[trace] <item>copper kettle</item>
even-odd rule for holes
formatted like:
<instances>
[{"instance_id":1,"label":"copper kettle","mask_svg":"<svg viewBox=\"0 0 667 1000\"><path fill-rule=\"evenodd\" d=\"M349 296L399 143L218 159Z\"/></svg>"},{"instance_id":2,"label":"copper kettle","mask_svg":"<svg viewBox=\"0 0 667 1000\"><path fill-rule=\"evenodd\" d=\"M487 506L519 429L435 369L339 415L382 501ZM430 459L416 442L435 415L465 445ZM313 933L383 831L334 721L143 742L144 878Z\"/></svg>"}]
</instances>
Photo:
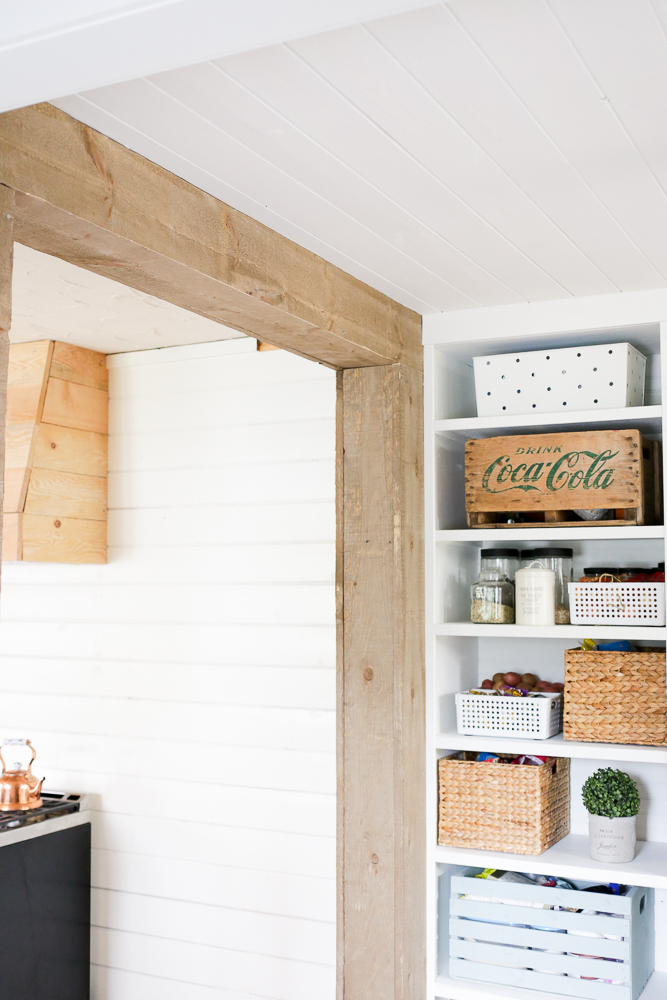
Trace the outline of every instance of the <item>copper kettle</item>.
<instances>
[{"instance_id":1,"label":"copper kettle","mask_svg":"<svg viewBox=\"0 0 667 1000\"><path fill-rule=\"evenodd\" d=\"M3 768L0 778L0 811L28 811L42 806L41 791L44 778L38 779L32 774L31 767L36 756L36 752L29 739L8 739L3 742L3 747L10 746L28 746L31 751L31 758L25 769L18 760L12 769L8 769L1 751L0 758Z\"/></svg>"}]
</instances>

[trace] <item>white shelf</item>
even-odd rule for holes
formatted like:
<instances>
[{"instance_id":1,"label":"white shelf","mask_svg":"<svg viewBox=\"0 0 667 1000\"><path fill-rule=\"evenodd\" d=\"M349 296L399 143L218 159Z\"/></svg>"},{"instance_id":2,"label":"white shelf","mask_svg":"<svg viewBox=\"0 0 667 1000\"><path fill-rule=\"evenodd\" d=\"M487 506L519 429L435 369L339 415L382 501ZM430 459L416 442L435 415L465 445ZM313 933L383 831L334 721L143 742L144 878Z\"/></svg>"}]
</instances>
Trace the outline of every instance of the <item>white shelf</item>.
<instances>
[{"instance_id":1,"label":"white shelf","mask_svg":"<svg viewBox=\"0 0 667 1000\"><path fill-rule=\"evenodd\" d=\"M437 530L434 534L436 543L467 542L493 542L499 545L505 545L512 541L534 545L536 541L562 542L568 540L612 540L628 539L632 540L653 539L665 540L665 525L656 525L640 526L636 525L596 527L585 525L582 521L582 526L563 528L553 527L537 524L530 527L495 529L494 528Z\"/></svg>"},{"instance_id":2,"label":"white shelf","mask_svg":"<svg viewBox=\"0 0 667 1000\"><path fill-rule=\"evenodd\" d=\"M472 981L452 978L444 974L436 979L433 990L433 996L450 1000L558 1000L559 994L493 984L480 983ZM667 972L655 972L640 997L640 1000L663 1000L667 995Z\"/></svg>"},{"instance_id":3,"label":"white shelf","mask_svg":"<svg viewBox=\"0 0 667 1000\"><path fill-rule=\"evenodd\" d=\"M667 628L654 626L572 625L539 626L479 624L466 621L435 624L434 629L435 635L442 636L498 637L511 638L575 638L588 637L609 638L609 641L625 639L631 640L653 640L664 641L667 636Z\"/></svg>"},{"instance_id":4,"label":"white shelf","mask_svg":"<svg viewBox=\"0 0 667 1000\"><path fill-rule=\"evenodd\" d=\"M629 427L636 427L644 433L658 434L662 432L662 405L611 409L545 413L486 417L468 417L439 420L434 420L434 429L436 433L458 432L478 433L488 431L492 436L530 429L545 430L549 428L588 429L621 429Z\"/></svg>"},{"instance_id":5,"label":"white shelf","mask_svg":"<svg viewBox=\"0 0 667 1000\"><path fill-rule=\"evenodd\" d=\"M667 843L638 841L634 862L620 864L596 862L589 857L589 836L570 834L540 855L523 855L511 853L439 846L435 848L435 860L440 863L482 868L493 867L521 872L551 874L561 877L602 883L617 882L663 889L667 888Z\"/></svg>"},{"instance_id":6,"label":"white shelf","mask_svg":"<svg viewBox=\"0 0 667 1000\"><path fill-rule=\"evenodd\" d=\"M491 751L516 754L529 753L562 757L652 763L667 763L667 746L647 746L585 742L565 740L562 733L545 740L535 740L518 737L501 737L462 735L455 732L446 732L436 735L435 746L437 750L462 750Z\"/></svg>"}]
</instances>

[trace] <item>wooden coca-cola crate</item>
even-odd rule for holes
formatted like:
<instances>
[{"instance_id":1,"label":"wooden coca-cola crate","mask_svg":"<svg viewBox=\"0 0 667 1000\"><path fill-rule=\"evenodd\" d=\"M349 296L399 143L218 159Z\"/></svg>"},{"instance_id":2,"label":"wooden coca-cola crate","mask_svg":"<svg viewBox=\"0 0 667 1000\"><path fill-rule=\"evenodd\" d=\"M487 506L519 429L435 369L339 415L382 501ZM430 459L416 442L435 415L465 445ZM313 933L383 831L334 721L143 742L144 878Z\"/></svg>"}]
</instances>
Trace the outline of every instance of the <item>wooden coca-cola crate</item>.
<instances>
[{"instance_id":1,"label":"wooden coca-cola crate","mask_svg":"<svg viewBox=\"0 0 667 1000\"><path fill-rule=\"evenodd\" d=\"M582 525L597 526L662 523L661 452L659 442L644 440L639 430L603 430L568 433L538 433L467 440L465 456L465 498L468 523L471 527L518 527L544 522L567 526ZM573 510L607 509L611 512L604 520L580 520Z\"/></svg>"}]
</instances>

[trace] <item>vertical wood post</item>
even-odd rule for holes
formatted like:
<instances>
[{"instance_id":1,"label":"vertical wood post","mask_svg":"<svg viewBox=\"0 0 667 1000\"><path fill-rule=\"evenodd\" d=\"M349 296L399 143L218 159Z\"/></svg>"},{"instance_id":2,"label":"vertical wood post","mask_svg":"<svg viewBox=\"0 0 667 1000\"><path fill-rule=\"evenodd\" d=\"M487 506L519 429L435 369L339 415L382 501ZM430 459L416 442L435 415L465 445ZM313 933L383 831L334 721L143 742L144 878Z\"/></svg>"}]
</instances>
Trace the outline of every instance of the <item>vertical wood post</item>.
<instances>
[{"instance_id":1,"label":"vertical wood post","mask_svg":"<svg viewBox=\"0 0 667 1000\"><path fill-rule=\"evenodd\" d=\"M423 393L421 375L398 364L345 370L338 373L337 449L338 739L338 1000L422 1000L425 995L425 809L424 682Z\"/></svg>"},{"instance_id":2,"label":"vertical wood post","mask_svg":"<svg viewBox=\"0 0 667 1000\"><path fill-rule=\"evenodd\" d=\"M5 429L9 340L8 335L11 324L14 224L15 193L13 189L0 184L0 551L2 540L2 514L4 495Z\"/></svg>"}]
</instances>

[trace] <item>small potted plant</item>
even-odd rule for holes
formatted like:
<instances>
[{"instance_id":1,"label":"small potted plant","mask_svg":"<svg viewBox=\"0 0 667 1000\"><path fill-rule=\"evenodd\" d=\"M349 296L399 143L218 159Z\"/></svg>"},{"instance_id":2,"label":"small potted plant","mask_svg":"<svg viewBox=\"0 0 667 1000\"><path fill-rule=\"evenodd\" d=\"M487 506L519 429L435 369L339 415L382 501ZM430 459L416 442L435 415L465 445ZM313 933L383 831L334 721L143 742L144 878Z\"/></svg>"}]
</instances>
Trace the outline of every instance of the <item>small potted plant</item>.
<instances>
[{"instance_id":1,"label":"small potted plant","mask_svg":"<svg viewBox=\"0 0 667 1000\"><path fill-rule=\"evenodd\" d=\"M621 863L632 861L635 855L636 835L636 816L639 810L640 798L636 784L628 774L611 768L601 768L587 779L582 788L583 802L589 814L589 848L591 857L595 860Z\"/></svg>"}]
</instances>

